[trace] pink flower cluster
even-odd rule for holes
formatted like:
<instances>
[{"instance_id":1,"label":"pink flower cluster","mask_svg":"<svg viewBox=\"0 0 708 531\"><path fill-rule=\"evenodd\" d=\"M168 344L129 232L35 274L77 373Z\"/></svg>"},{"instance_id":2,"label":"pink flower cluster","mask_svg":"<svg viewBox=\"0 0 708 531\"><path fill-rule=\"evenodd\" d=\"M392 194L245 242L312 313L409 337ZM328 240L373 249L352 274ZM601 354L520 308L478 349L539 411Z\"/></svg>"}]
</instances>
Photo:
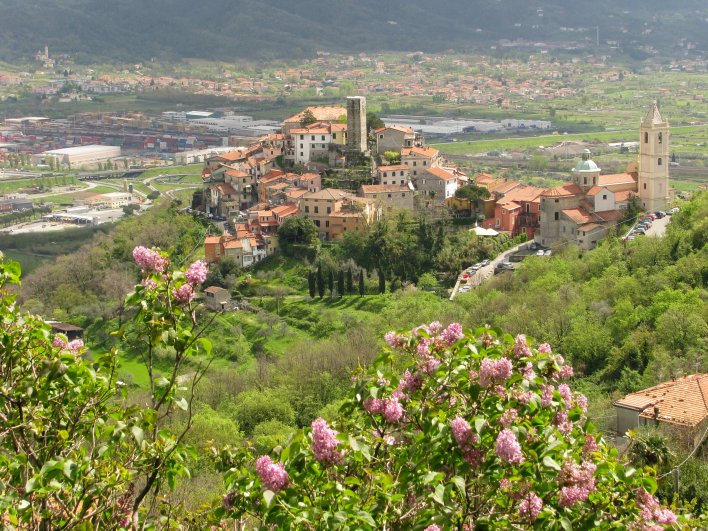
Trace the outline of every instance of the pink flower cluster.
<instances>
[{"instance_id":1,"label":"pink flower cluster","mask_svg":"<svg viewBox=\"0 0 708 531\"><path fill-rule=\"evenodd\" d=\"M61 336L58 335L53 338L52 344L53 346L62 350L68 350L73 354L77 354L80 349L84 347L84 342L80 339L76 339L69 342L65 341Z\"/></svg>"},{"instance_id":2,"label":"pink flower cluster","mask_svg":"<svg viewBox=\"0 0 708 531\"><path fill-rule=\"evenodd\" d=\"M541 402L542 407L548 407L551 405L555 388L553 385L543 385L541 391L542 389L542 393Z\"/></svg>"},{"instance_id":3,"label":"pink flower cluster","mask_svg":"<svg viewBox=\"0 0 708 531\"><path fill-rule=\"evenodd\" d=\"M441 531L441 529L438 525L434 524L430 524L432 525L427 526L424 531Z\"/></svg>"},{"instance_id":4,"label":"pink flower cluster","mask_svg":"<svg viewBox=\"0 0 708 531\"><path fill-rule=\"evenodd\" d=\"M256 471L265 487L270 490L276 492L283 490L289 484L289 477L287 473L284 469L282 463L274 463L270 457L263 455L256 462Z\"/></svg>"},{"instance_id":5,"label":"pink flower cluster","mask_svg":"<svg viewBox=\"0 0 708 531\"><path fill-rule=\"evenodd\" d=\"M571 408L573 399L572 394L570 387L566 384L560 384L558 387L558 391L561 397L563 398L566 408Z\"/></svg>"},{"instance_id":6,"label":"pink flower cluster","mask_svg":"<svg viewBox=\"0 0 708 531\"><path fill-rule=\"evenodd\" d=\"M585 461L580 465L567 461L563 465L558 477L560 483L564 485L561 490L559 498L559 505L563 507L572 507L577 503L585 501L591 492L595 490L595 483L594 474L597 467L591 462Z\"/></svg>"},{"instance_id":7,"label":"pink flower cluster","mask_svg":"<svg viewBox=\"0 0 708 531\"><path fill-rule=\"evenodd\" d=\"M479 439L478 435L474 433L468 422L460 416L457 416L450 424L453 435L459 447L464 451L472 445L477 443Z\"/></svg>"},{"instance_id":8,"label":"pink flower cluster","mask_svg":"<svg viewBox=\"0 0 708 531\"><path fill-rule=\"evenodd\" d=\"M385 334L384 338L387 344L392 347L396 348L404 346L406 342L406 336L400 335L393 331L389 331L389 332Z\"/></svg>"},{"instance_id":9,"label":"pink flower cluster","mask_svg":"<svg viewBox=\"0 0 708 531\"><path fill-rule=\"evenodd\" d=\"M543 507L543 500L533 492L527 492L519 503L519 515L531 521L536 519L540 513Z\"/></svg>"},{"instance_id":10,"label":"pink flower cluster","mask_svg":"<svg viewBox=\"0 0 708 531\"><path fill-rule=\"evenodd\" d=\"M598 446L595 437L591 434L587 433L586 436L584 445L583 450L583 454L587 454L599 451L598 450Z\"/></svg>"},{"instance_id":11,"label":"pink flower cluster","mask_svg":"<svg viewBox=\"0 0 708 531\"><path fill-rule=\"evenodd\" d=\"M337 462L343 457L343 452L337 450L337 446L341 443L336 438L338 432L330 428L324 419L319 418L311 423L312 431L312 443L311 448L316 459L320 462L327 464L332 464Z\"/></svg>"},{"instance_id":12,"label":"pink flower cluster","mask_svg":"<svg viewBox=\"0 0 708 531\"><path fill-rule=\"evenodd\" d=\"M518 417L518 412L515 408L510 408L505 411L501 417L500 422L504 428L510 428Z\"/></svg>"},{"instance_id":13,"label":"pink flower cluster","mask_svg":"<svg viewBox=\"0 0 708 531\"><path fill-rule=\"evenodd\" d=\"M440 336L443 341L450 345L456 342L465 336L462 327L460 323L451 323L442 333Z\"/></svg>"},{"instance_id":14,"label":"pink flower cluster","mask_svg":"<svg viewBox=\"0 0 708 531\"><path fill-rule=\"evenodd\" d=\"M641 516L647 523L652 522L664 525L672 525L676 523L677 519L674 513L668 509L663 509L656 498L644 489L640 487L637 493L636 502L641 511ZM654 527L647 526L644 528L653 529L662 529L658 526Z\"/></svg>"},{"instance_id":15,"label":"pink flower cluster","mask_svg":"<svg viewBox=\"0 0 708 531\"><path fill-rule=\"evenodd\" d=\"M190 302L194 297L194 292L193 288L191 284L184 284L172 292L176 301L181 304L186 304Z\"/></svg>"},{"instance_id":16,"label":"pink flower cluster","mask_svg":"<svg viewBox=\"0 0 708 531\"><path fill-rule=\"evenodd\" d=\"M497 360L494 360L490 358L484 358L481 363L479 374L479 382L481 386L488 387L495 383L503 383L512 376L512 362L507 358L503 357Z\"/></svg>"},{"instance_id":17,"label":"pink flower cluster","mask_svg":"<svg viewBox=\"0 0 708 531\"><path fill-rule=\"evenodd\" d=\"M519 369L520 374L526 379L529 380L535 379L536 375L535 371L533 369L533 365L531 362L527 362L525 366Z\"/></svg>"},{"instance_id":18,"label":"pink flower cluster","mask_svg":"<svg viewBox=\"0 0 708 531\"><path fill-rule=\"evenodd\" d=\"M185 276L189 283L195 285L199 285L203 283L206 279L208 271L207 265L205 261L201 260L198 260L193 263L189 267L185 274Z\"/></svg>"},{"instance_id":19,"label":"pink flower cluster","mask_svg":"<svg viewBox=\"0 0 708 531\"><path fill-rule=\"evenodd\" d=\"M407 368L399 382L398 391L399 391L405 394L414 392L421 388L422 384L422 379L419 375L415 373L411 373Z\"/></svg>"},{"instance_id":20,"label":"pink flower cluster","mask_svg":"<svg viewBox=\"0 0 708 531\"><path fill-rule=\"evenodd\" d=\"M550 344L546 343L542 343L544 344L539 345L537 349L539 353L550 353L552 352Z\"/></svg>"},{"instance_id":21,"label":"pink flower cluster","mask_svg":"<svg viewBox=\"0 0 708 531\"><path fill-rule=\"evenodd\" d=\"M527 342L525 335L521 334L516 336L514 344L514 353L515 357L520 358L530 357L532 354L531 350Z\"/></svg>"},{"instance_id":22,"label":"pink flower cluster","mask_svg":"<svg viewBox=\"0 0 708 531\"><path fill-rule=\"evenodd\" d=\"M152 272L161 273L165 271L168 263L167 259L160 255L160 253L142 246L136 246L132 252L133 258L137 264L141 266L143 272Z\"/></svg>"},{"instance_id":23,"label":"pink flower cluster","mask_svg":"<svg viewBox=\"0 0 708 531\"><path fill-rule=\"evenodd\" d=\"M364 408L369 412L373 414L382 414L386 420L391 423L396 423L400 421L404 414L404 410L402 405L399 401L399 396L383 399L368 398L364 403Z\"/></svg>"},{"instance_id":24,"label":"pink flower cluster","mask_svg":"<svg viewBox=\"0 0 708 531\"><path fill-rule=\"evenodd\" d=\"M517 440L515 435L510 429L504 429L499 434L497 438L495 451L498 457L504 461L511 464L518 464L523 462L524 458L522 454L521 446Z\"/></svg>"}]
</instances>

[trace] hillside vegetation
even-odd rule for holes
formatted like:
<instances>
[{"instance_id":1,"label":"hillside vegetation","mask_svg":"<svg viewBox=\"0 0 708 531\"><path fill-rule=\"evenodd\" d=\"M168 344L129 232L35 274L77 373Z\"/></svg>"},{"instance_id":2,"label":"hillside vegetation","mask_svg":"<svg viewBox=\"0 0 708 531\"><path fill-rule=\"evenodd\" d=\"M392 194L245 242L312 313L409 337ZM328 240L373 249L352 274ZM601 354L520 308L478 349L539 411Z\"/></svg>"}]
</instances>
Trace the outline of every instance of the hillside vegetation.
<instances>
[{"instance_id":1,"label":"hillside vegetation","mask_svg":"<svg viewBox=\"0 0 708 531\"><path fill-rule=\"evenodd\" d=\"M127 60L144 60L152 57L221 59L289 57L311 55L318 50L354 52L387 50L432 51L488 46L499 39L527 39L531 41L595 41L595 26L601 27L601 40L611 39L632 50L643 44L651 44L663 52L680 50L677 36L697 43L699 48L706 49L705 19L708 9L702 0L678 0L669 4L657 1L628 0L619 4L610 0L594 2L547 0L473 0L439 0L433 5L423 0L377 2L370 0L343 0L336 2L271 0L264 2L249 0L207 0L197 3L184 0L124 0L120 2L105 2L101 0L0 0L0 58L10 60L31 54L47 43L51 50L73 54L81 59L94 60L99 57ZM561 27L586 28L579 32L560 32Z\"/></svg>"}]
</instances>

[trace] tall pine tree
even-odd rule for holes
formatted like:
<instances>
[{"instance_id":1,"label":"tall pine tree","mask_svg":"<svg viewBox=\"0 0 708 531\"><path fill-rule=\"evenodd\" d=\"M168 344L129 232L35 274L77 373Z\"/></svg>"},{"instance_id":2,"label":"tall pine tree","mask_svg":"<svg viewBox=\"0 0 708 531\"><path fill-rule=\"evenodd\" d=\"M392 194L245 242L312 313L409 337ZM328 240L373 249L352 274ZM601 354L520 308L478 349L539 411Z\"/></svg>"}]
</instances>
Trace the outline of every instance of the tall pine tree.
<instances>
[{"instance_id":1,"label":"tall pine tree","mask_svg":"<svg viewBox=\"0 0 708 531\"><path fill-rule=\"evenodd\" d=\"M380 268L378 271L379 293L385 293L386 287L385 280L385 276L382 270Z\"/></svg>"},{"instance_id":2,"label":"tall pine tree","mask_svg":"<svg viewBox=\"0 0 708 531\"><path fill-rule=\"evenodd\" d=\"M324 278L321 270L321 266L318 265L318 267L316 275L316 280L319 297L321 298L324 296L325 290Z\"/></svg>"}]
</instances>

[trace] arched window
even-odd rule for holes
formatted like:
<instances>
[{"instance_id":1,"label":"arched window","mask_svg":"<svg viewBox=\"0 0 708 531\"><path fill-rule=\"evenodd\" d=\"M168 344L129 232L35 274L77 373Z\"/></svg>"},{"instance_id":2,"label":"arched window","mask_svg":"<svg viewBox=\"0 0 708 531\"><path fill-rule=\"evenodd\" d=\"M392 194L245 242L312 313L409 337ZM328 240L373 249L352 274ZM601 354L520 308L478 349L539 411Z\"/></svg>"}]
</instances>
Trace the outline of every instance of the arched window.
<instances>
[{"instance_id":1,"label":"arched window","mask_svg":"<svg viewBox=\"0 0 708 531\"><path fill-rule=\"evenodd\" d=\"M658 143L661 144L663 139L663 136L661 132L659 132L658 135Z\"/></svg>"},{"instance_id":2,"label":"arched window","mask_svg":"<svg viewBox=\"0 0 708 531\"><path fill-rule=\"evenodd\" d=\"M648 132L645 132L644 135L644 143L648 143Z\"/></svg>"},{"instance_id":3,"label":"arched window","mask_svg":"<svg viewBox=\"0 0 708 531\"><path fill-rule=\"evenodd\" d=\"M662 159L660 156L658 159L658 165L661 166L662 164Z\"/></svg>"}]
</instances>

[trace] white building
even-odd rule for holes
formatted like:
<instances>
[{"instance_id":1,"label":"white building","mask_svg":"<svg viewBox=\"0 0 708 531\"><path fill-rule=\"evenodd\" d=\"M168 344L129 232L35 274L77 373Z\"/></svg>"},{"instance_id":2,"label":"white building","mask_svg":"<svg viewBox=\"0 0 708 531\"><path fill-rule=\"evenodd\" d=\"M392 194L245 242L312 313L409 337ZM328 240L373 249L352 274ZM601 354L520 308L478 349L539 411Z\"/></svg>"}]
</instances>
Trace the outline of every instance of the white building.
<instances>
[{"instance_id":1,"label":"white building","mask_svg":"<svg viewBox=\"0 0 708 531\"><path fill-rule=\"evenodd\" d=\"M49 160L52 159L62 165L75 167L84 164L90 164L104 162L121 156L121 148L117 146L90 145L81 146L52 150L32 155L32 160L33 164L48 164Z\"/></svg>"},{"instance_id":2,"label":"white building","mask_svg":"<svg viewBox=\"0 0 708 531\"><path fill-rule=\"evenodd\" d=\"M337 145L342 146L346 145L347 133L347 124L322 122L317 122L305 127L292 129L290 132L294 154L294 159L295 163L305 163L314 160L319 157L328 157L330 145Z\"/></svg>"}]
</instances>

